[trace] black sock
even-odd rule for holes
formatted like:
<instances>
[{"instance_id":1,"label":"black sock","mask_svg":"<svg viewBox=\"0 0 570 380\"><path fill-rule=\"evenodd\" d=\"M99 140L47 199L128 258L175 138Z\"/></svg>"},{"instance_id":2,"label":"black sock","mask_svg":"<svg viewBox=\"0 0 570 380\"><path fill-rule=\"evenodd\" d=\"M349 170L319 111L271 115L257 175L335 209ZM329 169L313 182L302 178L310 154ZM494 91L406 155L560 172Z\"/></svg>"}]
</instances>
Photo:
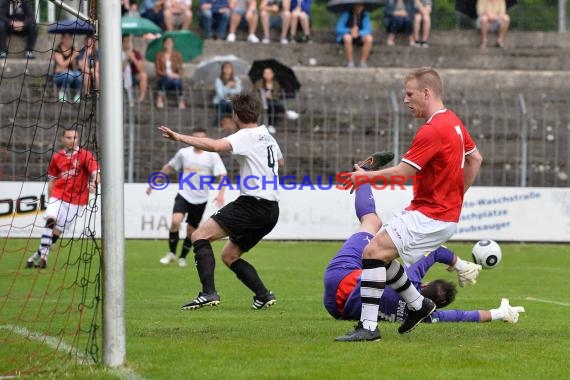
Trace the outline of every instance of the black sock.
<instances>
[{"instance_id":1,"label":"black sock","mask_svg":"<svg viewBox=\"0 0 570 380\"><path fill-rule=\"evenodd\" d=\"M176 254L178 242L179 242L179 235L178 231L176 232L169 232L169 249L171 253Z\"/></svg>"},{"instance_id":2,"label":"black sock","mask_svg":"<svg viewBox=\"0 0 570 380\"><path fill-rule=\"evenodd\" d=\"M231 264L230 269L235 273L239 280L243 282L247 287L255 293L257 297L262 297L266 295L269 291L265 286L257 273L254 267L246 261L242 259L238 259Z\"/></svg>"},{"instance_id":3,"label":"black sock","mask_svg":"<svg viewBox=\"0 0 570 380\"><path fill-rule=\"evenodd\" d=\"M216 293L214 278L215 260L212 247L209 241L204 239L202 239L194 242L195 261L202 287L202 292L209 294Z\"/></svg>"},{"instance_id":4,"label":"black sock","mask_svg":"<svg viewBox=\"0 0 570 380\"><path fill-rule=\"evenodd\" d=\"M186 258L188 253L192 246L192 243L190 238L188 237L186 237L183 242L180 258Z\"/></svg>"}]
</instances>

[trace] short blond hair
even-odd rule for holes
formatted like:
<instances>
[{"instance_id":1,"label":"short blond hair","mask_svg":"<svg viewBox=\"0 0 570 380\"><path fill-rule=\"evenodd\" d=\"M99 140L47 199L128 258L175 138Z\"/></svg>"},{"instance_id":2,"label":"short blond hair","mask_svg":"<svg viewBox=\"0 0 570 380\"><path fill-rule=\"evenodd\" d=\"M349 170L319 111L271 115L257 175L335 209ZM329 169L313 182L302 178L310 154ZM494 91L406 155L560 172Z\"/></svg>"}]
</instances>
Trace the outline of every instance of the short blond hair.
<instances>
[{"instance_id":1,"label":"short blond hair","mask_svg":"<svg viewBox=\"0 0 570 380\"><path fill-rule=\"evenodd\" d=\"M441 79L437 71L430 67L423 67L421 68L415 69L408 73L405 78L406 83L410 81L415 79L417 82L418 88L422 89L427 88L431 90L435 95L441 98L443 97L443 84Z\"/></svg>"}]
</instances>

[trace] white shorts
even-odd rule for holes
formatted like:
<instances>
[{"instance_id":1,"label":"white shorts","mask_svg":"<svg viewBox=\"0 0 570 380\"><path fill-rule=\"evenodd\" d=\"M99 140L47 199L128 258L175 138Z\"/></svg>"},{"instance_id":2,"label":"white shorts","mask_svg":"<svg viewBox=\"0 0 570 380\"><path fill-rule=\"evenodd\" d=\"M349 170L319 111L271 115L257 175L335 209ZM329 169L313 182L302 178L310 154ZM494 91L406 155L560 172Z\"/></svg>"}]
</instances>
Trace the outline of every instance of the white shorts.
<instances>
[{"instance_id":1,"label":"white shorts","mask_svg":"<svg viewBox=\"0 0 570 380\"><path fill-rule=\"evenodd\" d=\"M380 231L386 230L397 249L400 256L406 265L411 265L417 261L426 254L436 249L451 238L457 228L457 223L441 221L429 218L418 211L410 211L404 210L393 218L389 224L384 225Z\"/></svg>"},{"instance_id":2,"label":"white shorts","mask_svg":"<svg viewBox=\"0 0 570 380\"><path fill-rule=\"evenodd\" d=\"M44 216L44 219L52 219L56 220L56 226L62 233L65 229L65 227L69 225L79 214L83 212L85 206L76 205L68 203L54 197L50 197Z\"/></svg>"}]
</instances>

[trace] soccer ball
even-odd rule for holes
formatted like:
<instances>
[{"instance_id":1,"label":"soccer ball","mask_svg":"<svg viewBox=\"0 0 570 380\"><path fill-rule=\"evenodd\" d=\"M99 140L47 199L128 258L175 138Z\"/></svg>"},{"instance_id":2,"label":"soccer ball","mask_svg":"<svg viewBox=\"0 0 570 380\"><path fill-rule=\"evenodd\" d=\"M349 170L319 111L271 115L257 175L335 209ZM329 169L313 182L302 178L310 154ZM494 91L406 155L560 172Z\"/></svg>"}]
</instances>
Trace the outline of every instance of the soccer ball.
<instances>
[{"instance_id":1,"label":"soccer ball","mask_svg":"<svg viewBox=\"0 0 570 380\"><path fill-rule=\"evenodd\" d=\"M476 243L473 247L472 252L472 257L474 262L480 265L484 268L488 269L492 269L496 267L500 262L502 258L502 252L500 247L495 241L491 240L481 240Z\"/></svg>"}]
</instances>

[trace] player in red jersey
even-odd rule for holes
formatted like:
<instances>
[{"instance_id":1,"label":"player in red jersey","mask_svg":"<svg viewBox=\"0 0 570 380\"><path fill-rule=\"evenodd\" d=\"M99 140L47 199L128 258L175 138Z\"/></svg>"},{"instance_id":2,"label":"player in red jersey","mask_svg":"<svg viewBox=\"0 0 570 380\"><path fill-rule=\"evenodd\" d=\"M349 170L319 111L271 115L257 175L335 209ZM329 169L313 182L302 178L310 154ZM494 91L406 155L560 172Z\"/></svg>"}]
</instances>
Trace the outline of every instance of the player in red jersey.
<instances>
[{"instance_id":1,"label":"player in red jersey","mask_svg":"<svg viewBox=\"0 0 570 380\"><path fill-rule=\"evenodd\" d=\"M407 317L398 329L400 333L408 333L435 310L435 303L422 296L413 286L396 258L401 257L406 264L412 265L426 253L434 250L449 239L455 233L461 211L464 194L474 181L481 165L482 158L468 132L459 118L443 105L443 85L438 73L429 67L411 71L406 77L404 102L416 118L424 119L425 123L418 130L409 149L397 166L373 172L366 172L357 166L350 180L356 186L375 178L392 178L399 176L415 179L413 199L408 207L384 226L364 249L362 262L361 291L362 308L360 321L353 331L336 339L340 341L376 341L381 339L377 323L379 304L386 283L397 291L407 303L409 311Z\"/></svg>"},{"instance_id":2,"label":"player in red jersey","mask_svg":"<svg viewBox=\"0 0 570 380\"><path fill-rule=\"evenodd\" d=\"M64 130L62 137L62 142L64 149L54 153L48 168L48 194L49 202L44 217L46 224L42 234L39 249L28 260L26 264L27 268L39 267L46 268L49 249L59 238L67 226L72 222L88 203L89 193L95 192L99 179L99 166L93 154L79 146L79 132L75 130Z\"/></svg>"}]
</instances>

